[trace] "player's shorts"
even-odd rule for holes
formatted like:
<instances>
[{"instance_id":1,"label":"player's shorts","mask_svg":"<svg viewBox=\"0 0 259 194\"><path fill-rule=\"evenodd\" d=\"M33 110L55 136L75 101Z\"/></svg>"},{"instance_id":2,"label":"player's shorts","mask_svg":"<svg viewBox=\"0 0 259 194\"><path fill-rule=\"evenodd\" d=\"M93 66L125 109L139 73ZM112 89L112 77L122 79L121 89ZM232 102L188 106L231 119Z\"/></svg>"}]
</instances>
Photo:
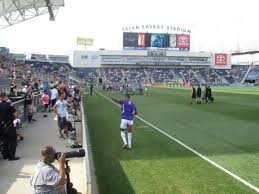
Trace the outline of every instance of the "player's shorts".
<instances>
[{"instance_id":1,"label":"player's shorts","mask_svg":"<svg viewBox=\"0 0 259 194\"><path fill-rule=\"evenodd\" d=\"M120 128L123 129L127 129L128 125L132 126L133 124L133 120L131 120L121 119L121 120Z\"/></svg>"}]
</instances>

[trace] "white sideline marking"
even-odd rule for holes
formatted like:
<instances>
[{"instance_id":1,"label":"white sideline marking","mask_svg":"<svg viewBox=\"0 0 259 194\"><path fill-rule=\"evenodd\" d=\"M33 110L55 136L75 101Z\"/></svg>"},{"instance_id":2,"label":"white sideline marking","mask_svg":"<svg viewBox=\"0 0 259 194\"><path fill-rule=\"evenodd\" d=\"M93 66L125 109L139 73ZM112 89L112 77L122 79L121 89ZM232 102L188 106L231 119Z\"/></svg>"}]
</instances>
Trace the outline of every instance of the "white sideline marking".
<instances>
[{"instance_id":1,"label":"white sideline marking","mask_svg":"<svg viewBox=\"0 0 259 194\"><path fill-rule=\"evenodd\" d=\"M247 181L243 179L237 175L233 173L216 163L205 156L201 154L195 150L183 143L179 140L173 137L161 129L160 129L152 124L148 122L140 117L136 115L135 117L136 117L140 120L152 127L164 135L173 140L187 149L203 159L214 166L231 176L235 179L252 189L256 191L257 192L259 192L259 188L253 185ZM97 93L101 96L107 100L120 107L120 105L119 105L99 92L96 91L96 93Z\"/></svg>"}]
</instances>

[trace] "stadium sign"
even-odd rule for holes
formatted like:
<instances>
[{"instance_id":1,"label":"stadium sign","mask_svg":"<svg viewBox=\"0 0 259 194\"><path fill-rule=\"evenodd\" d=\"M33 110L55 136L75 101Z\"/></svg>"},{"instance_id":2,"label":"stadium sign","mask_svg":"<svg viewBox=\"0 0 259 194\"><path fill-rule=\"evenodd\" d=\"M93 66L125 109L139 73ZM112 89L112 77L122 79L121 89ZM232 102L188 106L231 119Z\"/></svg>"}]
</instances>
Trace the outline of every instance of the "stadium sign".
<instances>
[{"instance_id":1,"label":"stadium sign","mask_svg":"<svg viewBox=\"0 0 259 194\"><path fill-rule=\"evenodd\" d=\"M192 30L188 29L179 27L170 25L133 25L131 26L127 26L122 28L123 31L126 32L134 31L145 30L143 31L152 30L160 30L173 31L183 33L189 33L190 35L191 31Z\"/></svg>"},{"instance_id":2,"label":"stadium sign","mask_svg":"<svg viewBox=\"0 0 259 194\"><path fill-rule=\"evenodd\" d=\"M77 45L93 45L94 39L92 38L78 37L77 38Z\"/></svg>"},{"instance_id":3,"label":"stadium sign","mask_svg":"<svg viewBox=\"0 0 259 194\"><path fill-rule=\"evenodd\" d=\"M227 59L228 61L227 57L227 54L223 53L215 53L215 65L227 65Z\"/></svg>"}]
</instances>

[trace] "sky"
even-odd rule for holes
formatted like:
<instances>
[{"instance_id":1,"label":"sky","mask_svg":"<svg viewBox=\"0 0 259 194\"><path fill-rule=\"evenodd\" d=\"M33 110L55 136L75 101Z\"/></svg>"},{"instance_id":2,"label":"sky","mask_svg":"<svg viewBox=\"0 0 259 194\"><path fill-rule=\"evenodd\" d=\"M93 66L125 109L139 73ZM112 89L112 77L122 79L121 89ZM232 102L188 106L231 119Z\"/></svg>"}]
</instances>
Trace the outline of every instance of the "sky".
<instances>
[{"instance_id":1,"label":"sky","mask_svg":"<svg viewBox=\"0 0 259 194\"><path fill-rule=\"evenodd\" d=\"M55 22L49 21L49 15L47 14L4 29L0 30L0 46L4 46L10 48L11 52L28 54L32 53L53 54L63 54L72 56L74 50L84 50L84 46L76 46L76 40L77 36L94 38L94 45L86 48L88 50L98 50L103 47L107 50L122 50L122 27L135 25L150 24L171 25L191 29L191 51L200 51L227 52L237 50L244 50L259 49L259 31L258 14L259 0L236 1L230 0L173 0L111 0L107 1L101 0L65 0L65 6L60 8Z\"/></svg>"}]
</instances>

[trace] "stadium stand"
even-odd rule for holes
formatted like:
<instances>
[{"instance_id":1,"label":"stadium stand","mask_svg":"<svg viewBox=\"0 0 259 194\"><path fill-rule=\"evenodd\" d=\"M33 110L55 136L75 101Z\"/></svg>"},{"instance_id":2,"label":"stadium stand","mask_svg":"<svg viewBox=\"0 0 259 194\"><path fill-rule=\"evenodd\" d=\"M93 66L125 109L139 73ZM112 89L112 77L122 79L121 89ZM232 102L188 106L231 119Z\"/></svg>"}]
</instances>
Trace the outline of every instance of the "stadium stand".
<instances>
[{"instance_id":1,"label":"stadium stand","mask_svg":"<svg viewBox=\"0 0 259 194\"><path fill-rule=\"evenodd\" d=\"M199 67L194 68L187 66L184 68L170 68L166 67L162 68L133 68L131 67L127 68L123 67L97 68L75 68L76 74L82 79L89 83L97 83L97 78L99 77L103 79L104 81L112 83L121 83L126 81L133 83L168 83L189 85L192 84L198 84L221 85L236 84L241 83L244 77L248 70L249 66L233 66L231 70L223 69L213 69L206 67Z\"/></svg>"},{"instance_id":2,"label":"stadium stand","mask_svg":"<svg viewBox=\"0 0 259 194\"><path fill-rule=\"evenodd\" d=\"M235 65L234 67L234 64L230 70L216 70L217 74L221 76L222 77L223 77L231 84L237 83L241 83L243 78L244 78L245 75L249 68L249 65L237 65L239 66Z\"/></svg>"},{"instance_id":3,"label":"stadium stand","mask_svg":"<svg viewBox=\"0 0 259 194\"><path fill-rule=\"evenodd\" d=\"M142 83L147 81L147 79L148 79L144 69L142 68L130 68L128 69L123 69L121 70L125 73L124 74L125 79L130 80L132 82L136 83L140 83L140 82Z\"/></svg>"},{"instance_id":4,"label":"stadium stand","mask_svg":"<svg viewBox=\"0 0 259 194\"><path fill-rule=\"evenodd\" d=\"M76 72L76 74L79 78L83 79L87 82L89 83L93 83L97 81L98 74L97 72L98 70L94 68L75 68Z\"/></svg>"},{"instance_id":5,"label":"stadium stand","mask_svg":"<svg viewBox=\"0 0 259 194\"><path fill-rule=\"evenodd\" d=\"M103 77L105 81L112 82L120 82L122 81L124 76L123 77L123 72L121 68L103 68L101 69L101 73L102 79Z\"/></svg>"}]
</instances>

